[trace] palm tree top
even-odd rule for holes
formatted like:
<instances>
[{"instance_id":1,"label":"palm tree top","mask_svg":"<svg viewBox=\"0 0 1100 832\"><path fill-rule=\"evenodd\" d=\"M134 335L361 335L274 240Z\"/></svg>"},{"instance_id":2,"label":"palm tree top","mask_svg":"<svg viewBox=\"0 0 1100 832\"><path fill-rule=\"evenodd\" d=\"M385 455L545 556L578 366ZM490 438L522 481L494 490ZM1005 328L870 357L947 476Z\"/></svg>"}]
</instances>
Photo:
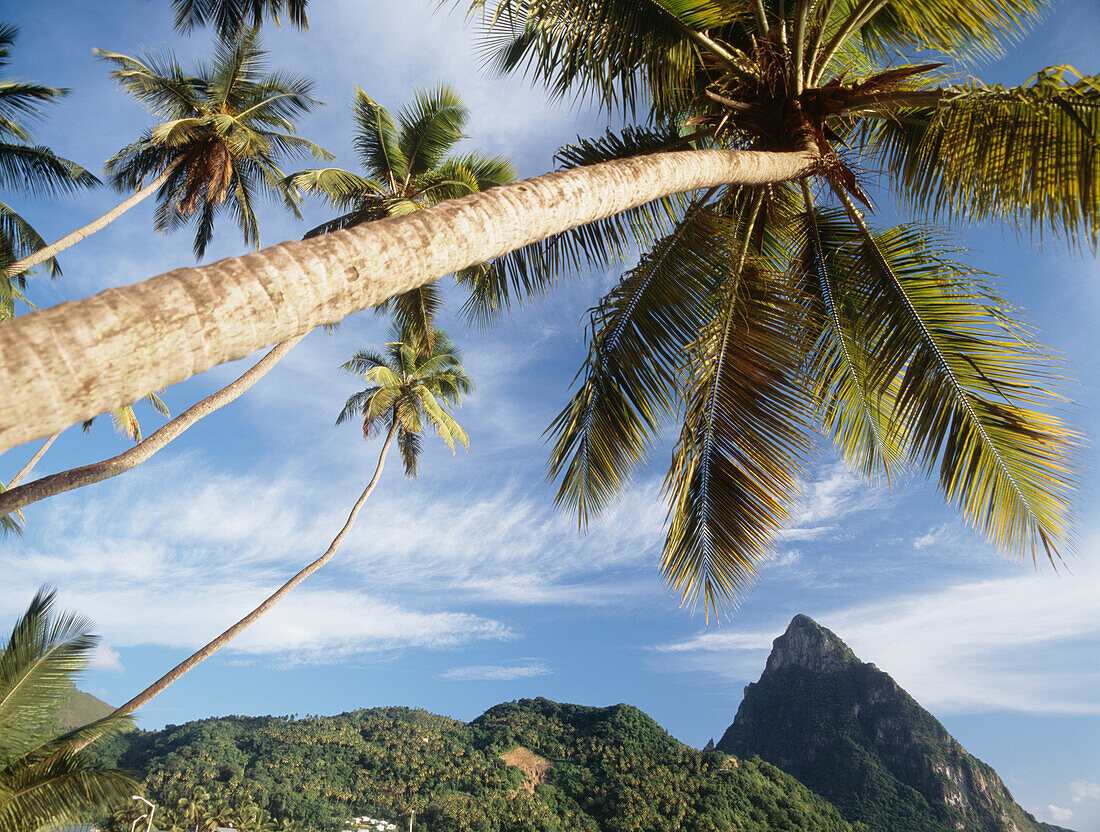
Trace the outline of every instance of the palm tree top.
<instances>
[{"instance_id":1,"label":"palm tree top","mask_svg":"<svg viewBox=\"0 0 1100 832\"><path fill-rule=\"evenodd\" d=\"M362 378L370 386L350 396L336 421L338 425L354 419L361 420L364 438L371 438L382 432L395 430L407 477L417 477L421 435L427 421L453 453L456 441L468 448L469 441L465 432L453 418L452 411L461 405L462 396L472 392L474 383L461 366L459 351L443 331L435 329L429 342L395 328L384 351L361 350L340 367L344 371Z\"/></svg>"},{"instance_id":2,"label":"palm tree top","mask_svg":"<svg viewBox=\"0 0 1100 832\"><path fill-rule=\"evenodd\" d=\"M163 121L107 162L112 185L121 191L138 190L143 180L177 165L158 193L156 230L169 231L193 220L196 224L195 253L200 259L212 237L215 214L227 206L232 212L247 244L259 245L258 223L251 204L257 187L286 204L297 216L298 194L284 184L285 175L278 162L283 157L334 158L323 148L297 135L296 122L322 103L311 97L312 82L304 77L270 71L256 29L243 29L230 41L217 43L210 65L199 65L193 73L185 71L171 52L133 57L97 49L97 55L115 67L110 74L127 92Z\"/></svg>"}]
</instances>

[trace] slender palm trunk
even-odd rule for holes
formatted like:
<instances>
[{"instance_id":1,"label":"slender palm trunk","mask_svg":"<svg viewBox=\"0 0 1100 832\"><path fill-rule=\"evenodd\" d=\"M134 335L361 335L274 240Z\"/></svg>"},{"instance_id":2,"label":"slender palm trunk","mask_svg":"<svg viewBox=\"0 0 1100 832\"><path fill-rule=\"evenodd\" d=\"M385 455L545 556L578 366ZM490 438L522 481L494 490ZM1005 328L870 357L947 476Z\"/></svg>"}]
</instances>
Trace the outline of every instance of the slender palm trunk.
<instances>
[{"instance_id":1,"label":"slender palm trunk","mask_svg":"<svg viewBox=\"0 0 1100 832\"><path fill-rule=\"evenodd\" d=\"M726 184L758 185L801 178L815 171L820 157L813 148L786 152L699 150L653 154L551 173L442 203L421 211L267 249L200 268L184 268L129 286L13 319L0 328L0 451L126 404L218 364L243 357L256 349L294 337L474 264L481 263L528 244L669 195Z\"/></svg>"},{"instance_id":2,"label":"slender palm trunk","mask_svg":"<svg viewBox=\"0 0 1100 832\"><path fill-rule=\"evenodd\" d=\"M113 712L112 716L130 715L207 658L214 654L263 615L299 584L327 563L350 532L361 508L375 487L381 475L386 455L398 428L399 422L395 419L383 444L374 474L350 512L344 525L323 554L296 574L250 613L171 670L139 694Z\"/></svg>"},{"instance_id":3,"label":"slender palm trunk","mask_svg":"<svg viewBox=\"0 0 1100 832\"><path fill-rule=\"evenodd\" d=\"M153 456L198 421L239 397L276 365L303 336L299 336L280 343L234 382L200 401L142 441L120 454L107 459L47 476L18 487L14 487L29 471L59 434L54 434L0 495L0 517L40 500L122 474Z\"/></svg>"},{"instance_id":4,"label":"slender palm trunk","mask_svg":"<svg viewBox=\"0 0 1100 832\"><path fill-rule=\"evenodd\" d=\"M60 431L51 435L17 474L9 481L5 487L5 492L15 488L33 469L41 459L49 448L60 435ZM0 509L0 516L10 512Z\"/></svg>"},{"instance_id":5,"label":"slender palm trunk","mask_svg":"<svg viewBox=\"0 0 1100 832\"><path fill-rule=\"evenodd\" d=\"M174 161L157 177L151 183L135 193L113 209L92 222L74 231L51 244L14 263L2 271L4 277L13 277L52 257L102 229L150 195L164 183L175 168L182 162L182 158Z\"/></svg>"}]
</instances>

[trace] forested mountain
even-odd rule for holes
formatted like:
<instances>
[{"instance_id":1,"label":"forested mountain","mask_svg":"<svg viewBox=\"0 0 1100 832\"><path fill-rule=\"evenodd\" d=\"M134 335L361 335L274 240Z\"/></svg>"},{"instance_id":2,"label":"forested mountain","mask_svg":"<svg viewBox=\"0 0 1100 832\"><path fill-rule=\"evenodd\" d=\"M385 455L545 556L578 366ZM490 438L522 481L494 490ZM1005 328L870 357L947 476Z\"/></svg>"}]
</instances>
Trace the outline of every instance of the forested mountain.
<instances>
[{"instance_id":1,"label":"forested mountain","mask_svg":"<svg viewBox=\"0 0 1100 832\"><path fill-rule=\"evenodd\" d=\"M428 832L637 832L755 830L759 832L853 832L836 809L771 764L693 750L673 738L644 713L628 705L597 708L560 704L541 698L497 705L470 724L410 708L377 708L327 717L230 717L209 719L118 738L106 752L110 760L142 774L151 800L168 807L202 787L216 801L239 802L250 799L278 820L298 820L308 829L341 829L346 818L361 815L388 818L405 827L412 812L416 829Z\"/></svg>"},{"instance_id":2,"label":"forested mountain","mask_svg":"<svg viewBox=\"0 0 1100 832\"><path fill-rule=\"evenodd\" d=\"M795 617L784 634L776 640L760 680L748 686L733 722L717 745L718 750L737 755L757 755L783 769L837 806L849 821L865 823L871 832L1041 832L1045 827L1017 805L994 769L971 755L924 709L886 673L860 659L832 632L803 615Z\"/></svg>"}]
</instances>

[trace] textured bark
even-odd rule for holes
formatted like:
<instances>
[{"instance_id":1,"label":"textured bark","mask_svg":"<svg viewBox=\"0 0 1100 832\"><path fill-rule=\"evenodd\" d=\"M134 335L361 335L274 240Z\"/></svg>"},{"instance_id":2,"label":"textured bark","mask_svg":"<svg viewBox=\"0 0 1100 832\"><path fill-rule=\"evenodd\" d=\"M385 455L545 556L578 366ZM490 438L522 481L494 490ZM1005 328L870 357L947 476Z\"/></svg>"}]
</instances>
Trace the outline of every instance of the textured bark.
<instances>
[{"instance_id":1,"label":"textured bark","mask_svg":"<svg viewBox=\"0 0 1100 832\"><path fill-rule=\"evenodd\" d=\"M235 381L200 401L142 441L122 453L111 458L44 477L17 488L12 485L22 479L58 434L54 435L0 495L0 517L46 498L119 475L147 460L201 419L239 397L268 372L303 336L297 336L278 345Z\"/></svg>"},{"instance_id":2,"label":"textured bark","mask_svg":"<svg viewBox=\"0 0 1100 832\"><path fill-rule=\"evenodd\" d=\"M301 570L251 612L202 648L179 664L135 697L115 710L110 716L115 717L131 714L207 658L216 652L257 620L294 588L329 561L351 530L362 506L375 487L380 477L388 450L400 423L395 419L383 444L375 471L370 481L351 510L345 524L321 556Z\"/></svg>"},{"instance_id":3,"label":"textured bark","mask_svg":"<svg viewBox=\"0 0 1100 832\"><path fill-rule=\"evenodd\" d=\"M819 158L813 150L782 152L705 150L655 154L548 174L451 201L406 216L395 217L229 259L205 267L179 269L135 284L16 318L0 328L0 451L130 403L218 364L241 358L259 348L291 338L461 269L569 229L672 194L725 184L759 184L800 178L814 171Z\"/></svg>"},{"instance_id":4,"label":"textured bark","mask_svg":"<svg viewBox=\"0 0 1100 832\"><path fill-rule=\"evenodd\" d=\"M102 229L150 195L164 183L172 172L182 161L182 159L173 162L152 182L122 202L113 209L92 222L74 231L55 242L14 263L4 270L4 276L9 277L17 275L52 257Z\"/></svg>"}]
</instances>

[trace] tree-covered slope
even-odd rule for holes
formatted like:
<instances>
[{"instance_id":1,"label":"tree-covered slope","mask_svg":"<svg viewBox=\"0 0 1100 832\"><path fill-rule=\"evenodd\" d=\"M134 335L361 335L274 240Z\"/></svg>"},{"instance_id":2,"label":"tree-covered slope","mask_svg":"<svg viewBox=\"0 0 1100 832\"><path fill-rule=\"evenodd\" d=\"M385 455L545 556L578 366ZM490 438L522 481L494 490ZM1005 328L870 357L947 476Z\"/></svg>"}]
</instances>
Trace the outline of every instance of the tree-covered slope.
<instances>
[{"instance_id":1,"label":"tree-covered slope","mask_svg":"<svg viewBox=\"0 0 1100 832\"><path fill-rule=\"evenodd\" d=\"M229 717L205 720L120 738L109 751L111 759L142 773L151 799L166 806L202 787L216 800L252 800L278 819L298 820L315 829L338 829L355 814L387 818L405 825L410 812L415 812L415 829L430 832L637 832L757 830L761 832L851 832L851 828L835 809L782 771L765 762L736 760L719 753L701 753L678 742L641 711L626 705L591 708L536 699L498 705L470 724L403 707L363 710L332 717Z\"/></svg>"},{"instance_id":2,"label":"tree-covered slope","mask_svg":"<svg viewBox=\"0 0 1100 832\"><path fill-rule=\"evenodd\" d=\"M805 616L796 616L782 637L776 639L761 680L748 686L734 721L716 748L735 755L757 755L786 771L836 805L850 821L864 822L872 832L1041 832L1040 823L1018 806L993 769L966 752L931 714L874 665L861 662L835 634Z\"/></svg>"}]
</instances>

